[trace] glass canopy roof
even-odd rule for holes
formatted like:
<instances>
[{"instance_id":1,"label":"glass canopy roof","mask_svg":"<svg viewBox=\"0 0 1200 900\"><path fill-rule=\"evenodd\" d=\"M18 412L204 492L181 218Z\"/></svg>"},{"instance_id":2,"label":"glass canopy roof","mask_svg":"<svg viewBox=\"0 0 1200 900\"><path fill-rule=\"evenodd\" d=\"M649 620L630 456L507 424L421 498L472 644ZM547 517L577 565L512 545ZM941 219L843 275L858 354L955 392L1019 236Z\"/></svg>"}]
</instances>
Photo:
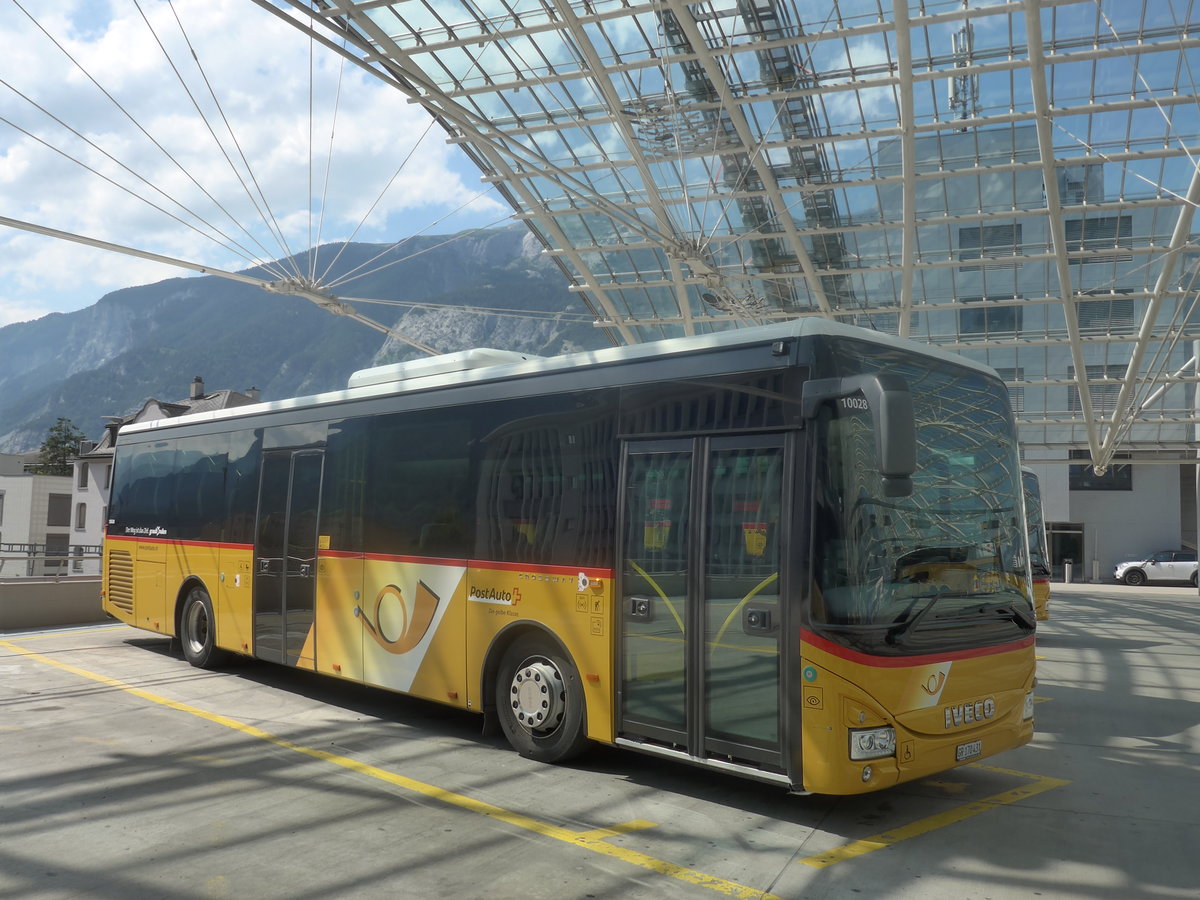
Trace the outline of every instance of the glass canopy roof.
<instances>
[{"instance_id":1,"label":"glass canopy roof","mask_svg":"<svg viewBox=\"0 0 1200 900\"><path fill-rule=\"evenodd\" d=\"M1114 458L1170 459L1195 450L1199 253L1192 218L1200 192L1200 97L1200 14L1193 0L913 0L634 2L627 0L404 0L258 0L395 86L430 112L534 230L613 342L635 342L809 315L826 316L936 344L995 366L1009 383L1026 447L1073 448L1103 467Z\"/></svg>"}]
</instances>

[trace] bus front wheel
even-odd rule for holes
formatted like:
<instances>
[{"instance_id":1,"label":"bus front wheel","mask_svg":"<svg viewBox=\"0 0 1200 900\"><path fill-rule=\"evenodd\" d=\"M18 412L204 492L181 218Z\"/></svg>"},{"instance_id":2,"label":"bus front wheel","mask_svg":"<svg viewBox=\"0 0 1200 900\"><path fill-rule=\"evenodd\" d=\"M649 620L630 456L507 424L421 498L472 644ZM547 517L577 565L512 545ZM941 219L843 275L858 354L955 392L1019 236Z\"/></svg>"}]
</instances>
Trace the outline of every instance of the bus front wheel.
<instances>
[{"instance_id":1,"label":"bus front wheel","mask_svg":"<svg viewBox=\"0 0 1200 900\"><path fill-rule=\"evenodd\" d=\"M543 639L528 636L518 640L506 650L502 658L496 683L496 705L500 722L507 740L522 756L542 762L562 762L578 756L590 745L586 732L585 700L579 674L570 659Z\"/></svg>"},{"instance_id":2,"label":"bus front wheel","mask_svg":"<svg viewBox=\"0 0 1200 900\"><path fill-rule=\"evenodd\" d=\"M227 660L228 654L215 646L215 621L211 600L206 590L199 586L191 588L185 600L180 621L179 635L185 659L194 666L202 668L217 668Z\"/></svg>"}]
</instances>

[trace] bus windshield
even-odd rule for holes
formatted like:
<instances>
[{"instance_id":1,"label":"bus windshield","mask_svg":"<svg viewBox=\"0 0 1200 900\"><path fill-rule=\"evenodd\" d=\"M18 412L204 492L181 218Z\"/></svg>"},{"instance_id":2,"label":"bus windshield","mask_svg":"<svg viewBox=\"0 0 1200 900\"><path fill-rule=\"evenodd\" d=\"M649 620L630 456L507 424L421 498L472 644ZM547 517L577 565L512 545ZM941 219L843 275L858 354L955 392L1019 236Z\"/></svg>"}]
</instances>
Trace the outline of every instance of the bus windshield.
<instances>
[{"instance_id":1,"label":"bus windshield","mask_svg":"<svg viewBox=\"0 0 1200 900\"><path fill-rule=\"evenodd\" d=\"M1008 398L1003 384L979 371L926 359L917 364L900 353L847 341L833 357L842 376L872 371L893 372L904 376L912 392L917 438L917 464L910 496L887 497L876 461L875 427L870 411L857 404L827 404L817 420L813 534L814 585L811 610L814 627L868 652L907 654L1002 642L1023 636L1033 627L1019 465Z\"/></svg>"}]
</instances>

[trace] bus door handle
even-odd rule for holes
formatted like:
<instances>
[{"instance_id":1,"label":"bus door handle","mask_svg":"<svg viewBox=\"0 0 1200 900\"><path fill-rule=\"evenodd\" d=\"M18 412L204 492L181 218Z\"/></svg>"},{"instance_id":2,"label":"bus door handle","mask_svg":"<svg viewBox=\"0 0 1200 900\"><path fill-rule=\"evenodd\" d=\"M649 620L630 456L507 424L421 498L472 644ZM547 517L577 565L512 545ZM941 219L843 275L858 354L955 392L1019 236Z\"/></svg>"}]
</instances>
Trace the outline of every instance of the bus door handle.
<instances>
[{"instance_id":1,"label":"bus door handle","mask_svg":"<svg viewBox=\"0 0 1200 900\"><path fill-rule=\"evenodd\" d=\"M654 622L654 598L634 595L626 598L626 606L628 617L631 621L648 622Z\"/></svg>"},{"instance_id":2,"label":"bus door handle","mask_svg":"<svg viewBox=\"0 0 1200 900\"><path fill-rule=\"evenodd\" d=\"M281 564L281 560L277 558L259 558L257 574L261 576L268 576L281 574L276 570L277 564Z\"/></svg>"},{"instance_id":3,"label":"bus door handle","mask_svg":"<svg viewBox=\"0 0 1200 900\"><path fill-rule=\"evenodd\" d=\"M743 609L742 626L744 633L751 635L771 635L776 633L778 624L776 616L772 608L759 606L748 606Z\"/></svg>"}]
</instances>

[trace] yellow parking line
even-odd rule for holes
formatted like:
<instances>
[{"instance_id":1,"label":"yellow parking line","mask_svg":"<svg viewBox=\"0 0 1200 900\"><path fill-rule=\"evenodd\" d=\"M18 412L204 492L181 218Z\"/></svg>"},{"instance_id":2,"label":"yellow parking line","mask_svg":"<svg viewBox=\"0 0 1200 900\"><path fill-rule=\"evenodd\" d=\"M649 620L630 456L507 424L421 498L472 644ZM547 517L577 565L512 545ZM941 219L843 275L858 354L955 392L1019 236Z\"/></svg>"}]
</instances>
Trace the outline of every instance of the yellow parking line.
<instances>
[{"instance_id":1,"label":"yellow parking line","mask_svg":"<svg viewBox=\"0 0 1200 900\"><path fill-rule=\"evenodd\" d=\"M1070 783L1070 781L974 763L971 767L1032 780L1029 784L985 798L843 846L839 848L799 860L803 864L817 868L822 868L878 850L997 808Z\"/></svg>"},{"instance_id":2,"label":"yellow parking line","mask_svg":"<svg viewBox=\"0 0 1200 900\"><path fill-rule=\"evenodd\" d=\"M37 640L57 637L83 635L129 627L121 622L94 625L86 627L82 626L61 626L55 629L42 631L35 633L16 635L10 635L8 639L24 641ZM169 635L152 635L165 639L169 639ZM0 643L7 643L7 641L0 641Z\"/></svg>"},{"instance_id":3,"label":"yellow parking line","mask_svg":"<svg viewBox=\"0 0 1200 900\"><path fill-rule=\"evenodd\" d=\"M154 694L121 681L62 662L0 639L0 647L77 676L98 682L145 700L183 712L300 754L379 780L445 804L555 840L585 849L670 878L709 889L725 896L747 900L783 900L773 894L665 861L640 852L606 843L605 838L653 824L639 820L610 828L576 831L558 826L432 785L417 781L359 761L322 750L297 744L236 720Z\"/></svg>"},{"instance_id":4,"label":"yellow parking line","mask_svg":"<svg viewBox=\"0 0 1200 900\"><path fill-rule=\"evenodd\" d=\"M616 825L609 828L594 829L586 832L577 832L578 836L596 840L602 840L611 837L657 827L657 823L639 819Z\"/></svg>"}]
</instances>

